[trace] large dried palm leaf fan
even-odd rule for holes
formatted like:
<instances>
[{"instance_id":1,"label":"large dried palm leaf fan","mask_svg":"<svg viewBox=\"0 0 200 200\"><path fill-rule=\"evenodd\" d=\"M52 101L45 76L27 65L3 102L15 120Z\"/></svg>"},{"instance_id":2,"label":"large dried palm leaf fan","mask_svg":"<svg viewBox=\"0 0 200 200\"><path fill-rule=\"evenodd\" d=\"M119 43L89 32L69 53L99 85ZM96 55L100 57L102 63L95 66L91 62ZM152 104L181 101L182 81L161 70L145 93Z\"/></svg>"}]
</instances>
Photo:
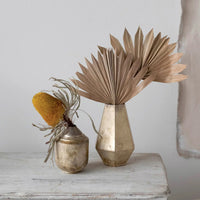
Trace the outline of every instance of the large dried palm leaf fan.
<instances>
[{"instance_id":1,"label":"large dried palm leaf fan","mask_svg":"<svg viewBox=\"0 0 200 200\"><path fill-rule=\"evenodd\" d=\"M154 37L153 29L147 34L144 39L143 33L140 27L139 27L135 35L134 44L133 46L133 41L129 32L125 28L123 37L124 49L118 39L111 35L110 36L110 40L112 47L116 50L118 56L122 52L126 56L130 54L133 56L133 62L139 59L140 61L140 68L148 68L147 72L144 78L145 78L154 73L156 74L154 81L166 83L175 82L181 81L187 78L184 74L178 74L183 71L187 67L183 64L176 64L181 57L183 53L178 53L172 54L176 46L177 43L169 44L169 37L165 36L161 38L161 33L158 33L156 37ZM99 47L102 52L106 48Z\"/></svg>"},{"instance_id":2,"label":"large dried palm leaf fan","mask_svg":"<svg viewBox=\"0 0 200 200\"><path fill-rule=\"evenodd\" d=\"M179 53L172 55L171 54L176 45L174 44L168 45L169 40L166 36L162 38L160 32L154 39L153 30L149 32L143 42L143 34L140 28L139 28L135 36L135 42L134 46L131 37L127 30L124 31L124 49L118 40L113 36L111 36L111 44L113 48L109 49L99 46L99 49L97 57L91 55L91 61L86 59L87 68L81 64L80 65L82 73L78 72L76 74L79 80L73 79L74 84L79 87L78 93L82 96L95 101L101 102L106 104L104 110L99 132L100 135L97 139L96 148L105 165L118 166L125 165L134 149L134 145L131 132L125 105L125 103L137 94L153 81L166 82L173 82L180 81L186 78L186 76L178 73L182 71L185 67L185 65L179 64L175 64L180 58L182 54Z\"/></svg>"},{"instance_id":3,"label":"large dried palm leaf fan","mask_svg":"<svg viewBox=\"0 0 200 200\"><path fill-rule=\"evenodd\" d=\"M127 54L126 56L121 52L118 56L116 51L112 49L104 49L104 51L98 53L98 58L95 58L92 54L92 62L86 59L87 68L80 64L81 70L82 68L82 73L77 72L76 74L80 80L71 80L82 90L78 90L80 95L90 99L96 101L108 104L116 105L123 104L133 97L152 81L155 77L153 73L146 79L141 82L141 81L147 72L147 68L140 68L139 59L133 62L133 58L132 54Z\"/></svg>"}]
</instances>

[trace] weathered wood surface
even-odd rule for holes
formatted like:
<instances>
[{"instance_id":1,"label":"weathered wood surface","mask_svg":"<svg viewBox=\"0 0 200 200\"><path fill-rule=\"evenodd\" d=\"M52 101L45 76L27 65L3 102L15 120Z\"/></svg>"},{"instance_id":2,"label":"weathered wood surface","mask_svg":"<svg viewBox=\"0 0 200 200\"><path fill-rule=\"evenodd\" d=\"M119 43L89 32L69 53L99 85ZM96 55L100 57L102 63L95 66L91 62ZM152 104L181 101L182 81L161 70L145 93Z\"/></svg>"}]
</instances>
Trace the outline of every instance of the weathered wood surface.
<instances>
[{"instance_id":1,"label":"weathered wood surface","mask_svg":"<svg viewBox=\"0 0 200 200\"><path fill-rule=\"evenodd\" d=\"M83 172L76 174L66 174L55 166L54 168L51 162L44 164L43 160L46 154L42 153L0 153L0 199L41 199L39 200L54 199L102 199L154 199L159 200L167 199L169 192L165 169L161 157L157 154L133 154L133 155L126 166L116 168L104 166L96 152L90 155L89 163Z\"/></svg>"}]
</instances>

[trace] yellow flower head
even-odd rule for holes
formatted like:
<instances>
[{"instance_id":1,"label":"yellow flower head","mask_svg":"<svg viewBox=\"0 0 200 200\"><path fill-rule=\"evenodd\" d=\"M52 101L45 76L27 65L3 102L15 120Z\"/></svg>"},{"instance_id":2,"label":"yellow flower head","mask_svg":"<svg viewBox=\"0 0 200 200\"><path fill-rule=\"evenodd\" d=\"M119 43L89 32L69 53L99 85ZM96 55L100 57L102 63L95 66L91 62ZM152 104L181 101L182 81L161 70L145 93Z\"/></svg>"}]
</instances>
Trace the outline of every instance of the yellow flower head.
<instances>
[{"instance_id":1,"label":"yellow flower head","mask_svg":"<svg viewBox=\"0 0 200 200\"><path fill-rule=\"evenodd\" d=\"M60 100L48 94L43 92L39 92L33 96L32 102L35 108L46 122L47 122L48 125L53 126L53 127L57 125L62 118L65 111L63 104Z\"/></svg>"}]
</instances>

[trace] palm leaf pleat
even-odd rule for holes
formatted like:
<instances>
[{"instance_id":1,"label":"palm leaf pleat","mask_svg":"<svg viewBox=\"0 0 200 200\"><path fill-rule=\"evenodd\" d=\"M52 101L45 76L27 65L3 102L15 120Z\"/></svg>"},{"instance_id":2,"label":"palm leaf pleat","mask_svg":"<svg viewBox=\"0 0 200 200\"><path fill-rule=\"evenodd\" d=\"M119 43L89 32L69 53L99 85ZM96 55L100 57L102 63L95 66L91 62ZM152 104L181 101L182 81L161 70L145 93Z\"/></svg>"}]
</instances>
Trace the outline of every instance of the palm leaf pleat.
<instances>
[{"instance_id":1,"label":"palm leaf pleat","mask_svg":"<svg viewBox=\"0 0 200 200\"><path fill-rule=\"evenodd\" d=\"M79 64L82 71L82 73L77 72L76 74L79 80L73 79L74 84L78 86L80 95L90 99L96 101L108 104L112 104L116 105L119 104L123 104L136 95L154 79L154 74L150 75L149 77L142 81L141 81L147 72L147 68L140 69L139 60L135 60L133 63L133 54L128 54L125 56L123 52L118 52L117 50L102 48L98 55L96 59L92 54L91 56L92 62L85 58L86 62L87 68L81 64Z\"/></svg>"},{"instance_id":2,"label":"palm leaf pleat","mask_svg":"<svg viewBox=\"0 0 200 200\"><path fill-rule=\"evenodd\" d=\"M110 36L110 41L113 49L109 49L99 46L99 50L97 58L91 55L91 62L85 58L87 67L80 64L82 73L78 72L76 74L79 80L73 79L74 84L80 88L78 92L80 95L90 99L96 101L108 104L121 104L125 103L145 88L149 84L153 81L163 82L164 83L177 82L186 79L185 75L179 73L183 71L186 66L182 64L176 64L183 54L179 53L172 54L177 44L169 44L169 37L162 37L160 32L155 38L152 30L144 37L141 29L139 27L135 35L134 43L128 31L125 29L123 37L124 49L118 39L111 35Z\"/></svg>"},{"instance_id":3,"label":"palm leaf pleat","mask_svg":"<svg viewBox=\"0 0 200 200\"><path fill-rule=\"evenodd\" d=\"M154 80L155 81L166 83L175 82L181 81L187 78L184 74L178 74L183 71L187 67L182 64L175 64L181 57L183 53L178 53L172 54L176 46L177 43L169 44L169 39L167 36L161 37L161 33L158 33L156 37L154 37L153 29L147 34L144 39L143 33L140 26L135 34L134 45L130 33L125 29L123 37L124 49L118 39L111 35L110 36L110 41L112 46L116 51L118 56L122 52L125 56L132 53L133 61L140 59L140 68L148 68L147 72L144 77L144 79L153 73L157 73ZM101 51L104 47L99 47Z\"/></svg>"}]
</instances>

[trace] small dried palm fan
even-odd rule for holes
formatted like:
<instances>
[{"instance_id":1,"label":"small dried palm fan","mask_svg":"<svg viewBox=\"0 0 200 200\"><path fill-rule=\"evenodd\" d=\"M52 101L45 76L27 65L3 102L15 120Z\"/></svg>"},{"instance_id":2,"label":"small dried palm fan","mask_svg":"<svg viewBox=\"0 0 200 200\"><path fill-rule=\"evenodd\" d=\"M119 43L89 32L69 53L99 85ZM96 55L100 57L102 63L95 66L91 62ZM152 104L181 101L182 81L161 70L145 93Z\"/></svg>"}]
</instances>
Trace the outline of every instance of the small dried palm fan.
<instances>
[{"instance_id":1,"label":"small dried palm fan","mask_svg":"<svg viewBox=\"0 0 200 200\"><path fill-rule=\"evenodd\" d=\"M187 77L179 73L185 68L185 65L175 64L180 58L182 54L178 53L171 56L176 44L168 44L170 38L164 37L162 39L160 33L154 38L152 29L147 35L143 42L143 35L141 29L139 28L135 36L134 46L131 37L127 30L124 31L124 41L125 51L117 39L111 36L111 42L113 49L108 49L100 46L97 58L91 55L92 63L86 59L87 68L80 64L83 73L76 72L79 80L71 80L80 88L78 92L82 96L95 101L101 102L106 104L104 110L99 132L100 136L97 139L96 148L104 163L105 164L111 166L118 166L125 165L127 162L134 149L134 145L125 105L126 102L135 96L153 81L168 82L175 82L183 80Z\"/></svg>"}]
</instances>

